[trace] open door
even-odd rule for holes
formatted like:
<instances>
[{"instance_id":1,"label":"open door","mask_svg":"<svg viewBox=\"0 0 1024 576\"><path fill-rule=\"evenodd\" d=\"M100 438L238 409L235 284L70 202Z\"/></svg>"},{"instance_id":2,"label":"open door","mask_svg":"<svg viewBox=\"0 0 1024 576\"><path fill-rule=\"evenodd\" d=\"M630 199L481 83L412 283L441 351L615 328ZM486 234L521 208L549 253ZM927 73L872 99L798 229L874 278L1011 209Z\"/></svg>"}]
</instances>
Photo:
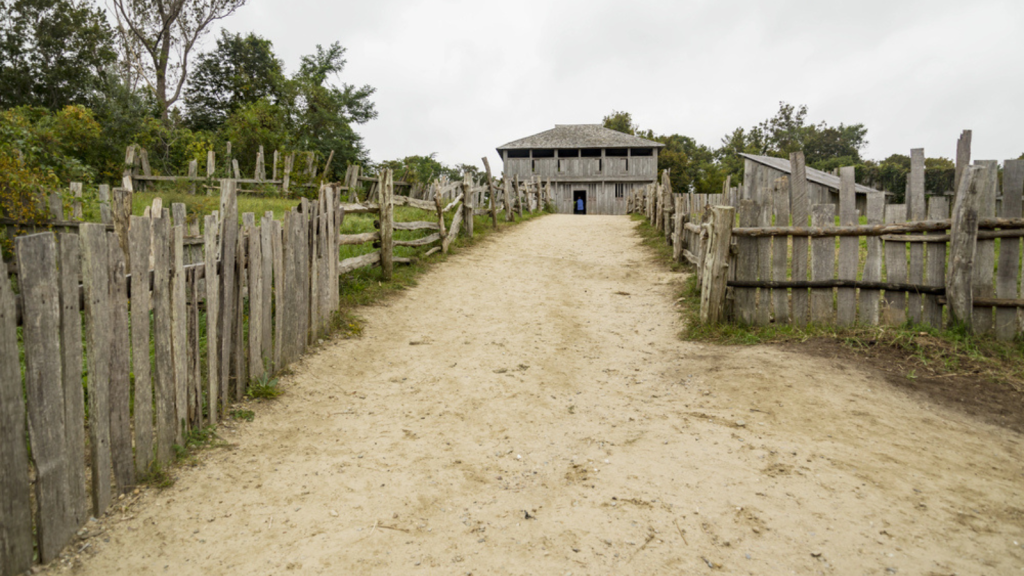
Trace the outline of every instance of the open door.
<instances>
[{"instance_id":1,"label":"open door","mask_svg":"<svg viewBox=\"0 0 1024 576\"><path fill-rule=\"evenodd\" d=\"M586 214L586 191L581 190L573 191L573 214Z\"/></svg>"}]
</instances>

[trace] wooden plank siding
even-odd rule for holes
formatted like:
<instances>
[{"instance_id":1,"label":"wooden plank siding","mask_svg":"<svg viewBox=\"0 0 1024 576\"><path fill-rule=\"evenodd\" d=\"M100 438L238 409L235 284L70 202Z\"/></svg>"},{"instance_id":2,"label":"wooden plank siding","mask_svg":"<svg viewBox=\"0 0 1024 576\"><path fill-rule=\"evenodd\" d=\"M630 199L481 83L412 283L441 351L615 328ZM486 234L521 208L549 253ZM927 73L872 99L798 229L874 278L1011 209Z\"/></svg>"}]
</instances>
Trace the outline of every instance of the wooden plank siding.
<instances>
[{"instance_id":1,"label":"wooden plank siding","mask_svg":"<svg viewBox=\"0 0 1024 576\"><path fill-rule=\"evenodd\" d=\"M555 157L545 158L509 158L507 152L503 154L505 177L512 180L531 181L538 177L551 183L556 212L574 213L573 191L586 191L586 213L601 215L623 215L627 213L627 199L631 190L656 182L658 173L657 164L657 149L652 149L651 156L606 156L606 149L600 149L601 157L558 157L560 150L555 150ZM620 195L616 197L616 184L620 189Z\"/></svg>"}]
</instances>

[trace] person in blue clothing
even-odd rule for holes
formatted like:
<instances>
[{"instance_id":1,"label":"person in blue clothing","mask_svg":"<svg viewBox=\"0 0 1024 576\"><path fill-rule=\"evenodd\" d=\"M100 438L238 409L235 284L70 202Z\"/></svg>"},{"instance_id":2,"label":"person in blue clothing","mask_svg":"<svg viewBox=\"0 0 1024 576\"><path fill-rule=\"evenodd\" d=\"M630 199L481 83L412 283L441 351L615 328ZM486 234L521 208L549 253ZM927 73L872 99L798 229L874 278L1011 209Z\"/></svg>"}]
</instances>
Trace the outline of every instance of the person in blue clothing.
<instances>
[{"instance_id":1,"label":"person in blue clothing","mask_svg":"<svg viewBox=\"0 0 1024 576\"><path fill-rule=\"evenodd\" d=\"M577 211L582 212L584 208L584 202L582 198L578 198L576 203L578 203L576 207Z\"/></svg>"}]
</instances>

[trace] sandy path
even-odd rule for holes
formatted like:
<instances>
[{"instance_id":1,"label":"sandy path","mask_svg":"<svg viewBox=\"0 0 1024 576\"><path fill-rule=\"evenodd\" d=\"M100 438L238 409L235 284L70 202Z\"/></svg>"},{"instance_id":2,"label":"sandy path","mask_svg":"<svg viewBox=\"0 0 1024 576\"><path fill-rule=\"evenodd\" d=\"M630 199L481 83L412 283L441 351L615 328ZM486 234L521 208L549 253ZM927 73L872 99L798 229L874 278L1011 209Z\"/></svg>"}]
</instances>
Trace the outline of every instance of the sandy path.
<instances>
[{"instance_id":1,"label":"sandy path","mask_svg":"<svg viewBox=\"0 0 1024 576\"><path fill-rule=\"evenodd\" d=\"M520 226L433 269L417 287L387 304L365 310L366 331L359 340L331 342L295 366L297 373L283 380L288 394L258 413L256 421L221 432L236 448L206 452L201 466L183 471L173 489L146 492L125 517L111 517L74 571L84 574L417 574L619 574L705 573L760 574L1018 574L1024 564L1024 513L1021 437L907 396L853 365L765 348L717 348L681 342L672 298L680 278L655 266L624 217L549 216Z\"/></svg>"}]
</instances>

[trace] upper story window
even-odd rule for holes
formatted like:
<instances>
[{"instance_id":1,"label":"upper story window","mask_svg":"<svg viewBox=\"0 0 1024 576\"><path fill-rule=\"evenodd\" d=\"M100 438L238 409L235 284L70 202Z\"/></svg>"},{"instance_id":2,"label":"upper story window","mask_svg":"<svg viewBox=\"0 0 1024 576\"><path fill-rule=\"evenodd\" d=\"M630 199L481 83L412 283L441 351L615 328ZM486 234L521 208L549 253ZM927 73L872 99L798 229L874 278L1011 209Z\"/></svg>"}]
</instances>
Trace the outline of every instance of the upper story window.
<instances>
[{"instance_id":1,"label":"upper story window","mask_svg":"<svg viewBox=\"0 0 1024 576\"><path fill-rule=\"evenodd\" d=\"M508 158L530 158L530 150L507 150L506 152Z\"/></svg>"},{"instance_id":2,"label":"upper story window","mask_svg":"<svg viewBox=\"0 0 1024 576\"><path fill-rule=\"evenodd\" d=\"M639 157L643 156L645 157L649 157L653 156L653 148L634 148L630 150L630 156L635 157Z\"/></svg>"}]
</instances>

